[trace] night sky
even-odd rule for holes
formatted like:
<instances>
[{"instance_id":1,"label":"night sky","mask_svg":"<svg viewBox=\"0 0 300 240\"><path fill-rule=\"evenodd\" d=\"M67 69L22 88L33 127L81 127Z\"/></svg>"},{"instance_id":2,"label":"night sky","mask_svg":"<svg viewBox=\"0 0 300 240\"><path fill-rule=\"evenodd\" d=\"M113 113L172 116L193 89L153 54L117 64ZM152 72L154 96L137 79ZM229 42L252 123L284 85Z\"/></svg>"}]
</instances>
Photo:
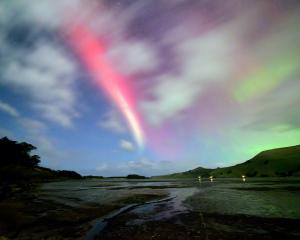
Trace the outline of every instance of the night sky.
<instances>
[{"instance_id":1,"label":"night sky","mask_svg":"<svg viewBox=\"0 0 300 240\"><path fill-rule=\"evenodd\" d=\"M262 150L300 144L300 1L280 0L159 0L102 0L58 0L0 0L0 137L6 136L19 141L28 141L38 148L37 152L41 157L43 166L59 169L75 170L83 174L94 174L107 176L134 173L143 174L148 176L188 170L199 166L208 167L227 166L245 161Z\"/></svg>"}]
</instances>

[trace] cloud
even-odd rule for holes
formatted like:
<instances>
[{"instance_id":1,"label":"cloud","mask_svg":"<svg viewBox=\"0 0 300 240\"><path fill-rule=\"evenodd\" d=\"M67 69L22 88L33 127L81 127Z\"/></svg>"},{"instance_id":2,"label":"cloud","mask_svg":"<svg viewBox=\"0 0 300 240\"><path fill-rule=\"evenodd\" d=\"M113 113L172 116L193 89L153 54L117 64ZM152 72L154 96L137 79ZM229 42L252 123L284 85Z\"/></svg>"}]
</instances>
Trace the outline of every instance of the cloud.
<instances>
[{"instance_id":1,"label":"cloud","mask_svg":"<svg viewBox=\"0 0 300 240\"><path fill-rule=\"evenodd\" d=\"M122 139L120 142L120 147L125 150L128 151L134 151L135 149L135 147L133 143L129 141Z\"/></svg>"},{"instance_id":2,"label":"cloud","mask_svg":"<svg viewBox=\"0 0 300 240\"><path fill-rule=\"evenodd\" d=\"M26 0L12 0L8 2L2 0L0 11L2 17L0 20L5 21L5 23L18 20L26 22L30 22L37 23L41 26L53 29L60 27L62 23L66 18L65 12L67 8L70 12L76 8L81 7L82 14L86 10L82 8L81 4L82 0L63 0L59 1L43 0L32 0L30 5ZM12 19L8 19L9 16Z\"/></svg>"},{"instance_id":3,"label":"cloud","mask_svg":"<svg viewBox=\"0 0 300 240\"><path fill-rule=\"evenodd\" d=\"M253 90L250 95L245 122L243 129L262 132L263 131L275 132L285 134L284 132L292 131L294 132L300 129L300 110L299 106L300 98L299 92L300 86L299 76L300 72L299 69L300 63L298 42L300 37L299 31L297 31L300 13L299 8L279 23L275 25L272 30L258 46L256 46L255 53L261 61L266 67L259 68L257 72L254 72L254 79L249 84L248 89Z\"/></svg>"},{"instance_id":4,"label":"cloud","mask_svg":"<svg viewBox=\"0 0 300 240\"><path fill-rule=\"evenodd\" d=\"M153 88L152 93L155 97L155 100L146 100L140 103L140 107L144 114L148 122L153 125L158 125L164 121L168 119L187 108L193 103L198 94L200 90L199 86L194 86L194 84L175 79L169 75L159 78L159 83Z\"/></svg>"},{"instance_id":5,"label":"cloud","mask_svg":"<svg viewBox=\"0 0 300 240\"><path fill-rule=\"evenodd\" d=\"M57 27L60 9L66 2L59 4L53 4L52 1L37 1L29 6L24 0L17 3L15 2L9 6L6 4L0 4L4 9L9 8L6 12L13 12L14 14L5 13L2 17L3 23L8 23L0 27L0 42L2 47L1 52L4 56L8 56L3 62L1 67L0 84L7 86L22 96L26 97L30 107L39 113L45 118L62 126L69 127L72 125L72 121L78 114L76 110L76 83L77 65L73 60L61 43L55 27Z\"/></svg>"},{"instance_id":6,"label":"cloud","mask_svg":"<svg viewBox=\"0 0 300 240\"><path fill-rule=\"evenodd\" d=\"M115 133L125 133L127 130L124 123L118 113L114 110L109 110L104 116L97 124L97 126L111 131Z\"/></svg>"},{"instance_id":7,"label":"cloud","mask_svg":"<svg viewBox=\"0 0 300 240\"><path fill-rule=\"evenodd\" d=\"M171 118L194 105L199 97L212 83L219 82L224 82L230 80L234 69L234 60L229 58L235 51L233 46L237 46L234 36L238 33L227 25L222 28L202 35L197 35L191 31L189 32L185 29L177 28L176 31L168 33L160 42L169 45L178 64L170 70L156 77L156 82L153 87L148 91L151 98L145 98L140 104L140 108L149 123L153 125L158 125Z\"/></svg>"},{"instance_id":8,"label":"cloud","mask_svg":"<svg viewBox=\"0 0 300 240\"><path fill-rule=\"evenodd\" d=\"M2 111L12 116L13 117L17 117L19 116L19 112L16 109L10 105L0 100L0 111Z\"/></svg>"},{"instance_id":9,"label":"cloud","mask_svg":"<svg viewBox=\"0 0 300 240\"><path fill-rule=\"evenodd\" d=\"M253 130L262 131L271 130L276 132L293 131L296 129L300 129L300 110L298 106L300 101L300 97L298 89L300 88L300 83L296 77L292 80L289 80L289 84L283 83L276 89L272 92L265 96L260 99L260 103L258 108L252 108L252 111L249 112L247 116L247 122L243 128Z\"/></svg>"},{"instance_id":10,"label":"cloud","mask_svg":"<svg viewBox=\"0 0 300 240\"><path fill-rule=\"evenodd\" d=\"M155 48L151 47L149 43L141 41L123 41L111 47L108 53L108 58L118 66L120 72L127 75L140 73L143 72L148 72L156 69L159 61L159 59L155 52Z\"/></svg>"},{"instance_id":11,"label":"cloud","mask_svg":"<svg viewBox=\"0 0 300 240\"><path fill-rule=\"evenodd\" d=\"M42 40L35 43L35 47L33 49L29 49L26 54L15 53L18 58L9 61L3 70L3 76L1 79L1 83L6 85L26 96L29 100L31 107L35 110L41 113L43 117L64 126L68 127L72 125L72 120L77 114L75 107L76 103L75 82L75 65L71 59L67 56L61 48L51 41ZM17 51L19 50L11 48L10 51Z\"/></svg>"}]
</instances>

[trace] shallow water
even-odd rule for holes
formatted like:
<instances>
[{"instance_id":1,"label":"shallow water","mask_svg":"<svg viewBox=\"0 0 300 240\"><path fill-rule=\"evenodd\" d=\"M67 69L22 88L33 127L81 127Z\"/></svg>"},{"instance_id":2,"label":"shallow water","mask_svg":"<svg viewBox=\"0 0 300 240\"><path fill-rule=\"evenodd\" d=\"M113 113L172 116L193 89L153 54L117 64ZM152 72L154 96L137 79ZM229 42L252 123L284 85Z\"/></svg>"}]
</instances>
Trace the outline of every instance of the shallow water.
<instances>
[{"instance_id":1,"label":"shallow water","mask_svg":"<svg viewBox=\"0 0 300 240\"><path fill-rule=\"evenodd\" d=\"M72 181L67 181L47 183L42 185L39 191L39 197L44 199L57 201L57 202L72 206L78 206L86 203L91 204L91 203L100 204L108 204L119 200L125 197L137 194L149 194L153 193L160 194L164 194L166 190L160 189L146 189L147 187L152 186L158 186L161 184L153 181L153 183L142 181L119 181L113 180L109 181L105 180L74 180ZM133 187L140 187L137 189L129 189ZM163 182L161 186L168 184Z\"/></svg>"},{"instance_id":2,"label":"shallow water","mask_svg":"<svg viewBox=\"0 0 300 240\"><path fill-rule=\"evenodd\" d=\"M259 179L253 178L243 182L239 179L217 179L212 183L208 181L204 181L200 183L194 179L190 180L165 180L161 181L157 180L137 180L125 181L121 179L103 180L86 180L70 181L47 183L40 188L41 198L49 199L72 206L76 206L88 203L105 204L110 203L119 199L137 194L149 194L153 193L172 196L177 196L173 200L167 203L150 204L136 208L133 212L138 216L137 222L147 219L158 219L174 215L179 212L183 212L189 210L212 213L229 214L242 214L263 217L291 218L295 219L300 218L300 178L263 178Z\"/></svg>"}]
</instances>

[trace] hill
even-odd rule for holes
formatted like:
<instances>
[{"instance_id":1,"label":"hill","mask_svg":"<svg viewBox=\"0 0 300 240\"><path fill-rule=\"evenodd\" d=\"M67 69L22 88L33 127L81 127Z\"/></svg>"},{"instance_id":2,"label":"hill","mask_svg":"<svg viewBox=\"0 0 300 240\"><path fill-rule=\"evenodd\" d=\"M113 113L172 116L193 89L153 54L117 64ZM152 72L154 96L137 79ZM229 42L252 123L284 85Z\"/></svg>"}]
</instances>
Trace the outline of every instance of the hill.
<instances>
[{"instance_id":1,"label":"hill","mask_svg":"<svg viewBox=\"0 0 300 240\"><path fill-rule=\"evenodd\" d=\"M159 178L195 178L199 176L205 177L209 177L211 173L214 169L209 169L201 167L198 167L198 168L184 172L179 173L175 173L168 175L159 176Z\"/></svg>"},{"instance_id":2,"label":"hill","mask_svg":"<svg viewBox=\"0 0 300 240\"><path fill-rule=\"evenodd\" d=\"M258 154L249 160L243 163L228 167L212 169L210 169L199 167L195 169L188 171L180 173L176 173L168 175L160 176L158 177L165 178L194 178L198 176L207 177L211 175L215 177L241 177L241 175L245 175L249 177L277 177L296 176L300 176L300 145L295 146L280 148L264 151Z\"/></svg>"}]
</instances>

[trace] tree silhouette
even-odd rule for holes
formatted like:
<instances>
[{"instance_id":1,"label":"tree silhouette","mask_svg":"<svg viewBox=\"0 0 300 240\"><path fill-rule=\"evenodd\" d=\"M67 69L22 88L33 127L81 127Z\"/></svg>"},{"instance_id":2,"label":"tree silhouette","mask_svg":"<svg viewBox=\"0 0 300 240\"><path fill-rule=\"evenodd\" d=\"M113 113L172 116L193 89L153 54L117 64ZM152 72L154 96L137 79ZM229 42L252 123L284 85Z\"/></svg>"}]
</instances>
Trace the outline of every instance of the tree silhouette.
<instances>
[{"instance_id":1,"label":"tree silhouette","mask_svg":"<svg viewBox=\"0 0 300 240\"><path fill-rule=\"evenodd\" d=\"M80 179L83 177L81 175L73 171L69 171L65 170L56 171L51 169L39 166L40 160L40 156L31 154L37 147L25 142L20 142L12 141L6 137L0 138L0 201L2 197L3 198L8 197L12 194L26 190L26 191L30 189L39 183L43 181L47 181L57 179Z\"/></svg>"},{"instance_id":2,"label":"tree silhouette","mask_svg":"<svg viewBox=\"0 0 300 240\"><path fill-rule=\"evenodd\" d=\"M21 190L28 190L33 186L32 179L36 177L35 173L35 169L38 165L40 163L40 159L38 155L31 155L31 152L37 148L32 145L25 142L19 143L11 140L6 137L0 138L0 199L10 196L13 192L17 192Z\"/></svg>"},{"instance_id":3,"label":"tree silhouette","mask_svg":"<svg viewBox=\"0 0 300 240\"><path fill-rule=\"evenodd\" d=\"M0 167L11 165L18 165L28 167L37 167L40 162L40 157L37 155L31 155L31 152L36 149L36 147L32 145L25 142L17 143L19 142L13 141L11 140L6 137L4 137L0 139L0 154L1 158L0 163Z\"/></svg>"}]
</instances>

